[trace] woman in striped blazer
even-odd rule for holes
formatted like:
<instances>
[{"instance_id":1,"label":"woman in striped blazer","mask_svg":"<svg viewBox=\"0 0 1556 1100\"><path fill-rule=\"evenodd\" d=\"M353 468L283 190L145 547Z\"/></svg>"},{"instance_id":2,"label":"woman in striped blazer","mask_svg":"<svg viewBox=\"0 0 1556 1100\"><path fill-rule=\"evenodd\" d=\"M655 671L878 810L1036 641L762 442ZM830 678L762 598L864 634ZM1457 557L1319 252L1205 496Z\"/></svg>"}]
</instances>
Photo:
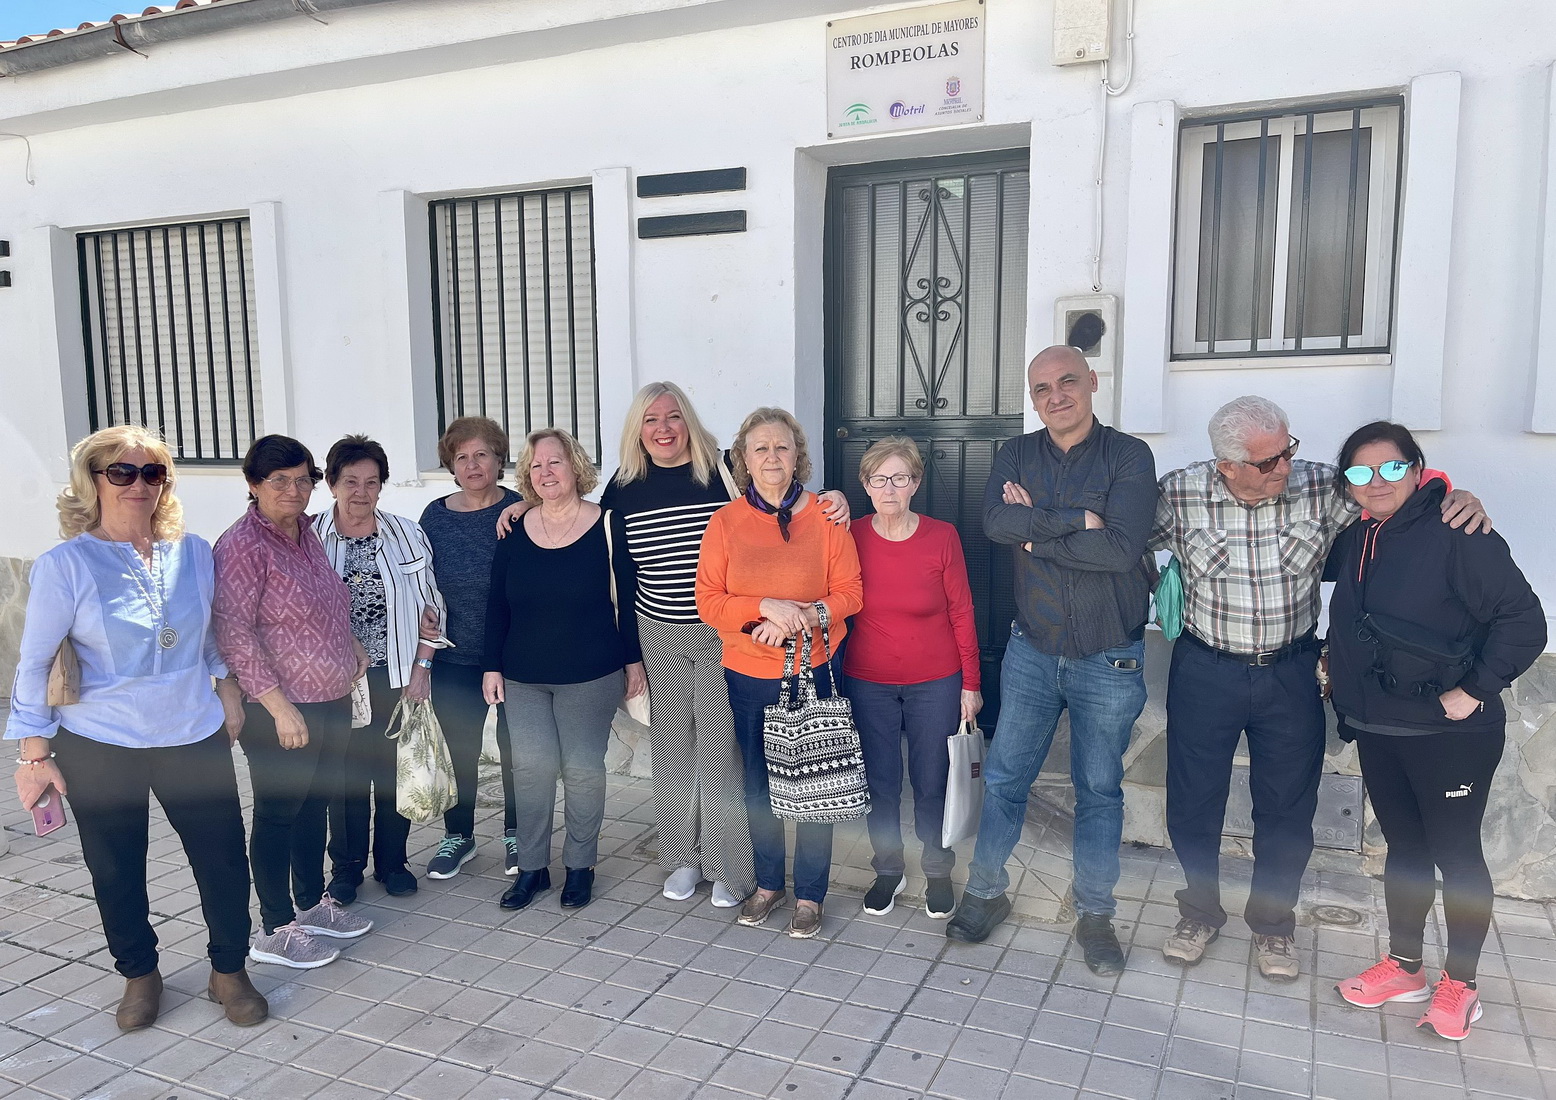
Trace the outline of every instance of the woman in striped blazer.
<instances>
[{"instance_id":1,"label":"woman in striped blazer","mask_svg":"<svg viewBox=\"0 0 1556 1100\"><path fill-rule=\"evenodd\" d=\"M331 800L329 810L330 895L343 904L351 904L363 879L371 847L375 878L395 897L416 892L417 880L406 864L409 822L396 811L396 744L384 736L398 693L413 701L429 698L433 646L418 636L423 610L432 607L441 629L447 613L433 573L431 545L416 521L378 510L379 495L389 475L387 456L380 444L362 435L348 435L334 444L327 455L325 478L336 504L313 518L313 524L332 566L351 590L351 631L370 656L366 684L371 713L368 723L351 731L341 792Z\"/></svg>"}]
</instances>

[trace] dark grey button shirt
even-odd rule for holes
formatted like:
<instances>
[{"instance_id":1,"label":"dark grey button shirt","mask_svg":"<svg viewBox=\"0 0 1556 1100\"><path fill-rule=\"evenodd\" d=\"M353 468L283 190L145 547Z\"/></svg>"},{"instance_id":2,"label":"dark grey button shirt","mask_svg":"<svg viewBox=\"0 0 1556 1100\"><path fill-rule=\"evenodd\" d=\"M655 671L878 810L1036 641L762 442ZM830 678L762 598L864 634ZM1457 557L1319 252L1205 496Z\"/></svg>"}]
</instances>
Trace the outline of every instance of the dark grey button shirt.
<instances>
[{"instance_id":1,"label":"dark grey button shirt","mask_svg":"<svg viewBox=\"0 0 1556 1100\"><path fill-rule=\"evenodd\" d=\"M995 460L985 495L984 528L991 541L1013 545L1018 624L1037 649L1048 654L1078 658L1121 646L1142 636L1155 569L1146 552L1157 502L1154 457L1147 443L1094 421L1090 434L1066 453L1053 444L1046 429L1009 439ZM1003 504L1004 482L1018 482L1032 497L1032 507ZM1088 510L1104 518L1103 529L1086 530L1084 513ZM1021 547L1028 541L1033 545L1030 554Z\"/></svg>"}]
</instances>

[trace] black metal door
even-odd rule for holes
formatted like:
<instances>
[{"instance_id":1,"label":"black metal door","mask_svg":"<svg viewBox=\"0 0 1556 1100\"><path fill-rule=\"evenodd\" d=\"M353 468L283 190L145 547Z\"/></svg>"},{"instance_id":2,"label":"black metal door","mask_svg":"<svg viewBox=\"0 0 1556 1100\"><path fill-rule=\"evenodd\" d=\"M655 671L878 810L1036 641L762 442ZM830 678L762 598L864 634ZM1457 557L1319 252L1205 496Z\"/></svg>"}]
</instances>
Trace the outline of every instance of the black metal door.
<instances>
[{"instance_id":1,"label":"black metal door","mask_svg":"<svg viewBox=\"0 0 1556 1100\"><path fill-rule=\"evenodd\" d=\"M826 252L826 420L828 484L844 488L858 516L871 509L858 477L858 460L871 443L889 434L907 435L919 443L927 475L913 505L916 511L954 523L961 533L975 604L982 657L986 728L997 720L999 667L1014 610L1011 551L988 542L982 531L981 502L994 457L1001 442L1022 431L1029 175L1027 150L832 169L829 177Z\"/></svg>"}]
</instances>

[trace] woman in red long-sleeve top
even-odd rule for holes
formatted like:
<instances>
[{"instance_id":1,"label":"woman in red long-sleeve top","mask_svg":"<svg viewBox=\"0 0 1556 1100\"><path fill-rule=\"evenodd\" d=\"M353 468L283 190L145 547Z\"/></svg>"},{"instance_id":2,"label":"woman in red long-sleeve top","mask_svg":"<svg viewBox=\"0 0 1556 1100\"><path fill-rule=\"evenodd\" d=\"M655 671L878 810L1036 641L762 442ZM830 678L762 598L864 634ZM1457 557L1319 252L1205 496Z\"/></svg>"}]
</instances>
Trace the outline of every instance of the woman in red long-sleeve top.
<instances>
[{"instance_id":1,"label":"woman in red long-sleeve top","mask_svg":"<svg viewBox=\"0 0 1556 1100\"><path fill-rule=\"evenodd\" d=\"M956 854L940 844L949 762L944 739L981 710L979 652L970 589L959 535L954 525L912 512L911 502L925 470L915 442L905 437L889 437L874 443L861 459L860 478L875 507L875 515L852 526L864 585L863 610L855 617L853 637L845 655L845 692L852 702L863 751L872 808L867 819L877 879L863 901L866 913L887 914L904 885L906 869L901 831L902 739L907 737L909 778L914 792L915 831L923 845L921 864L927 880L926 911L931 918L948 919L956 907L950 875Z\"/></svg>"}]
</instances>

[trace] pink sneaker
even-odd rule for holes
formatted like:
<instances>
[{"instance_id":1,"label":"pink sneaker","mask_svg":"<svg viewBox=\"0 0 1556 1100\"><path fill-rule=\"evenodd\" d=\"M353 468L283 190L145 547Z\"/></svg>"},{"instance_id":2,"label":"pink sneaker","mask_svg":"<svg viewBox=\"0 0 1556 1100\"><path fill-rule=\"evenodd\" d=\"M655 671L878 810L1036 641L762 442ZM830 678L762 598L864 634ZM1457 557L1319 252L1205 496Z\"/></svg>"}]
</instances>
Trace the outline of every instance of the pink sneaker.
<instances>
[{"instance_id":1,"label":"pink sneaker","mask_svg":"<svg viewBox=\"0 0 1556 1100\"><path fill-rule=\"evenodd\" d=\"M1461 1042L1469 1035L1471 1024L1480 1019L1483 1013L1477 992L1462 982L1454 980L1444 971L1433 995L1430 1007L1418 1022L1417 1026L1428 1026L1443 1038Z\"/></svg>"},{"instance_id":2,"label":"pink sneaker","mask_svg":"<svg viewBox=\"0 0 1556 1100\"><path fill-rule=\"evenodd\" d=\"M1407 973L1394 958L1385 955L1383 960L1359 974L1336 984L1335 989L1347 1002L1362 1007L1376 1007L1390 1001L1424 1001L1432 996L1423 968L1414 974Z\"/></svg>"}]
</instances>

